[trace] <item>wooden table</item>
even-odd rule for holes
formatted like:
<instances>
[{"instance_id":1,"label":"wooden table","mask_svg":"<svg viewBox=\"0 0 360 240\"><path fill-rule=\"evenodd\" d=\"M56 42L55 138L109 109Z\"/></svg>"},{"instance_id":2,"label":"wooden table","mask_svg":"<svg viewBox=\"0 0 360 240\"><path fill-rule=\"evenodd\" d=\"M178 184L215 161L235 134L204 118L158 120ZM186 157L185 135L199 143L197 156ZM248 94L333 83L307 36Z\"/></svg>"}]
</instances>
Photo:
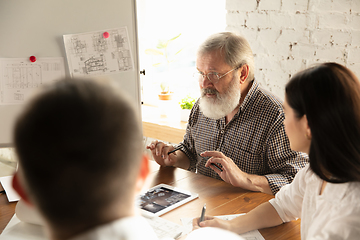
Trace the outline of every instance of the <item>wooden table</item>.
<instances>
[{"instance_id":1,"label":"wooden table","mask_svg":"<svg viewBox=\"0 0 360 240\"><path fill-rule=\"evenodd\" d=\"M222 181L211 178L184 170L170 167L159 167L154 161L150 161L150 167L151 171L145 183L144 189L163 183L178 187L199 194L200 197L188 203L161 216L161 217L182 225L180 218L199 217L204 203L208 206L206 214L211 216L245 213L262 203L267 201L274 196L262 193L252 192L239 188L234 187ZM279 225L281 226L259 230L265 239L300 239L300 220ZM16 203L9 203L4 193L0 197L0 233L4 229L14 213ZM186 238L182 237L181 240Z\"/></svg>"},{"instance_id":2,"label":"wooden table","mask_svg":"<svg viewBox=\"0 0 360 240\"><path fill-rule=\"evenodd\" d=\"M3 193L1 194L0 195L0 233L2 233L2 232L14 214L15 210L16 202L9 203L7 197L5 196L7 195ZM0 189L2 192L3 188L0 183Z\"/></svg>"},{"instance_id":3,"label":"wooden table","mask_svg":"<svg viewBox=\"0 0 360 240\"><path fill-rule=\"evenodd\" d=\"M182 225L180 218L199 217L202 208L205 202L207 207L206 215L224 215L246 213L262 203L272 199L272 195L256 192L251 192L231 185L222 181L184 170L170 167L160 167L151 160L151 172L145 184L145 189L161 183L164 183L200 194L198 198L188 203L161 216L161 217ZM275 227L259 230L265 239L300 239L300 219Z\"/></svg>"}]
</instances>

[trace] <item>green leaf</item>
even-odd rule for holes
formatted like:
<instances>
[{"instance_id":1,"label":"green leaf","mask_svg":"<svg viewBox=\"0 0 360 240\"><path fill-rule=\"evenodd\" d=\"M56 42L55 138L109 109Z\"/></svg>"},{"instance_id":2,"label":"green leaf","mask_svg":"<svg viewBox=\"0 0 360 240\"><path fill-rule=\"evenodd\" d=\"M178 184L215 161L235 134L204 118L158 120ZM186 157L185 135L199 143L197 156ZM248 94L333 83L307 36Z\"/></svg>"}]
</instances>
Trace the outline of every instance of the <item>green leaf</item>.
<instances>
[{"instance_id":1,"label":"green leaf","mask_svg":"<svg viewBox=\"0 0 360 240\"><path fill-rule=\"evenodd\" d=\"M158 50L154 49L146 49L145 52L145 54L152 55L164 55L164 53Z\"/></svg>"},{"instance_id":2,"label":"green leaf","mask_svg":"<svg viewBox=\"0 0 360 240\"><path fill-rule=\"evenodd\" d=\"M196 101L196 99L191 97L188 94L188 96L182 99L180 103L179 103L181 108L184 109L191 109L195 103Z\"/></svg>"},{"instance_id":3,"label":"green leaf","mask_svg":"<svg viewBox=\"0 0 360 240\"><path fill-rule=\"evenodd\" d=\"M170 39L170 40L167 41L170 42L176 39L181 36L181 33L175 37Z\"/></svg>"},{"instance_id":4,"label":"green leaf","mask_svg":"<svg viewBox=\"0 0 360 240\"><path fill-rule=\"evenodd\" d=\"M184 48L181 49L177 52L174 54L176 55L180 53L183 49Z\"/></svg>"},{"instance_id":5,"label":"green leaf","mask_svg":"<svg viewBox=\"0 0 360 240\"><path fill-rule=\"evenodd\" d=\"M163 92L167 92L167 94L170 90L169 91L169 87L168 83L164 82L163 81L160 85L160 87L162 91Z\"/></svg>"},{"instance_id":6,"label":"green leaf","mask_svg":"<svg viewBox=\"0 0 360 240\"><path fill-rule=\"evenodd\" d=\"M159 40L157 45L156 48L161 49L165 49L167 47L168 43L168 41Z\"/></svg>"}]
</instances>

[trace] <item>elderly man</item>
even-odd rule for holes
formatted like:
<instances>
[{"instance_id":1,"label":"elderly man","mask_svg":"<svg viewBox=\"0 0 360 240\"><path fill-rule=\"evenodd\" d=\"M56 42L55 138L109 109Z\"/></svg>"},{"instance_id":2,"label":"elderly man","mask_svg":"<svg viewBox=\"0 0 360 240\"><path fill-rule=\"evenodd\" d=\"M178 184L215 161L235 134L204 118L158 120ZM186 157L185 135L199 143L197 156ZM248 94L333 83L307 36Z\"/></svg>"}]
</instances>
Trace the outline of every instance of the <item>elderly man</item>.
<instances>
[{"instance_id":1,"label":"elderly man","mask_svg":"<svg viewBox=\"0 0 360 240\"><path fill-rule=\"evenodd\" d=\"M282 186L291 182L298 171L303 167L308 160L306 156L291 150L283 126L284 116L281 102L274 96L260 87L254 76L254 65L253 54L249 44L245 38L229 32L224 32L210 36L199 48L196 61L197 77L201 91L201 96L192 109L184 140L180 144L181 150L168 154L175 147L159 141L152 142L148 147L152 152L154 159L161 165L178 167L223 180L235 186L254 191L259 191L271 194L275 194Z\"/></svg>"}]
</instances>

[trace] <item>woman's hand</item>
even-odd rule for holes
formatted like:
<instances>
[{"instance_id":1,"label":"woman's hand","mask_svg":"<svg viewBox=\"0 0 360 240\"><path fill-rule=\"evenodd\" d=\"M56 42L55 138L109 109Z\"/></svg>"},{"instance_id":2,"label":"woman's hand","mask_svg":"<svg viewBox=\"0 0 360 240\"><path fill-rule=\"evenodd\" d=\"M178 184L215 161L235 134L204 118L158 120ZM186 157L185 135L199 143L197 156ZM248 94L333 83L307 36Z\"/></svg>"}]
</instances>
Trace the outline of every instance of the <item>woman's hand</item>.
<instances>
[{"instance_id":1,"label":"woman's hand","mask_svg":"<svg viewBox=\"0 0 360 240\"><path fill-rule=\"evenodd\" d=\"M211 216L205 216L205 220L199 223L200 218L197 218L193 219L193 230L197 229L201 227L216 227L228 230L230 230L231 227L229 226L231 225L229 221L224 220Z\"/></svg>"}]
</instances>

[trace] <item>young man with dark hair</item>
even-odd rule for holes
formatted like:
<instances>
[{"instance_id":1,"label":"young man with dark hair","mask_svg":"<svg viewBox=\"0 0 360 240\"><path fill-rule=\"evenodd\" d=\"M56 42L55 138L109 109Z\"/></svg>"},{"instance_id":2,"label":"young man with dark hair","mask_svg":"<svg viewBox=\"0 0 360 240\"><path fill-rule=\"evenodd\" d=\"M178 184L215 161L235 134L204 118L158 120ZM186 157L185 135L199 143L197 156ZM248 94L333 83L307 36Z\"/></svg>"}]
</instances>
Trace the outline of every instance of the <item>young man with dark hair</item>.
<instances>
[{"instance_id":1,"label":"young man with dark hair","mask_svg":"<svg viewBox=\"0 0 360 240\"><path fill-rule=\"evenodd\" d=\"M34 206L42 217L51 239L158 239L146 220L136 215L135 197L148 173L148 160L142 153L142 133L139 116L131 102L120 92L109 85L97 83L89 80L73 79L65 79L46 87L41 93L31 100L17 120L15 126L14 141L19 160L19 168L14 177L13 184L23 201Z\"/></svg>"}]
</instances>

